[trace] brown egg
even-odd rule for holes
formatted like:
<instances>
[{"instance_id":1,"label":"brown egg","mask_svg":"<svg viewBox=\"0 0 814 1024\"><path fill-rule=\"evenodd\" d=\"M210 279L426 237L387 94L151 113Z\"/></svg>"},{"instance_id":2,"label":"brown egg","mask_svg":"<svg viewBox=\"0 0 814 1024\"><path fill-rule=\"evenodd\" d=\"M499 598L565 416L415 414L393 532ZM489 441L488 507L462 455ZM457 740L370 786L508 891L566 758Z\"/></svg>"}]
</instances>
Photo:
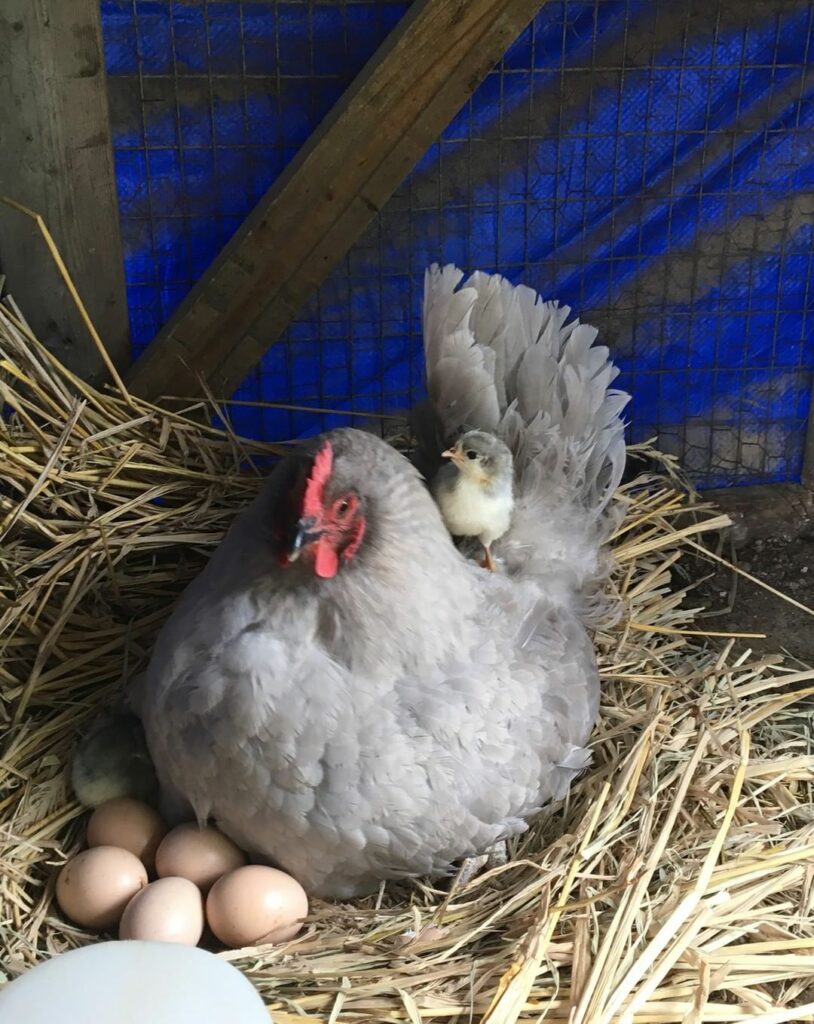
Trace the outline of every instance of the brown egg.
<instances>
[{"instance_id":1,"label":"brown egg","mask_svg":"<svg viewBox=\"0 0 814 1024\"><path fill-rule=\"evenodd\" d=\"M214 827L208 826L200 828L194 823L188 823L176 827L168 833L160 844L156 853L156 870L159 877L174 876L184 878L193 882L206 894L215 881L227 872L246 864L246 857L235 844Z\"/></svg>"},{"instance_id":2,"label":"brown egg","mask_svg":"<svg viewBox=\"0 0 814 1024\"><path fill-rule=\"evenodd\" d=\"M196 945L201 937L204 925L203 900L199 888L187 879L175 877L164 877L148 885L134 896L128 904L122 916L119 928L119 938Z\"/></svg>"},{"instance_id":3,"label":"brown egg","mask_svg":"<svg viewBox=\"0 0 814 1024\"><path fill-rule=\"evenodd\" d=\"M82 852L65 864L59 874L56 884L56 899L64 914L74 923L95 930L105 930L115 926L132 897L147 884L147 873L144 866L134 854L126 850L109 846L98 846Z\"/></svg>"},{"instance_id":4,"label":"brown egg","mask_svg":"<svg viewBox=\"0 0 814 1024\"><path fill-rule=\"evenodd\" d=\"M261 865L249 865L232 871L221 878L213 885L206 902L206 915L211 930L225 945L234 948L270 942L280 943L292 939L302 929L302 919L308 914L308 900L305 892L295 879L281 871Z\"/></svg>"},{"instance_id":5,"label":"brown egg","mask_svg":"<svg viewBox=\"0 0 814 1024\"><path fill-rule=\"evenodd\" d=\"M97 808L90 817L87 829L87 842L89 847L108 845L126 849L139 858L150 871L154 868L156 849L167 832L167 826L156 810L144 803L128 797L123 797L108 801Z\"/></svg>"}]
</instances>

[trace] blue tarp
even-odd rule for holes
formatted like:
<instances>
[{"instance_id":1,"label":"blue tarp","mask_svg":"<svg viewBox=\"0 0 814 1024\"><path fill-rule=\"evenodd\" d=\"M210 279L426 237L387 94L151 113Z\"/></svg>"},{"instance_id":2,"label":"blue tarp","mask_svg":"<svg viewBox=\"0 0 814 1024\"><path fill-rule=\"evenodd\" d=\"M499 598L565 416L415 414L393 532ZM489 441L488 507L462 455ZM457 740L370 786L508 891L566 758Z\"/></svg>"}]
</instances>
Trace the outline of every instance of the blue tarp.
<instances>
[{"instance_id":1,"label":"blue tarp","mask_svg":"<svg viewBox=\"0 0 814 1024\"><path fill-rule=\"evenodd\" d=\"M814 366L814 98L814 2L781 0L550 0L378 216L375 222L234 397L241 400L382 412L401 411L421 394L420 300L423 268L435 259L503 273L571 306L577 315L599 326L623 370L622 384L632 390L631 437L652 437L680 456L701 485L798 479ZM101 3L133 345L137 356L398 20L408 5L385 2L196 3L161 0L105 0ZM269 440L308 434L338 421L321 413L236 406L230 411L237 430Z\"/></svg>"}]
</instances>

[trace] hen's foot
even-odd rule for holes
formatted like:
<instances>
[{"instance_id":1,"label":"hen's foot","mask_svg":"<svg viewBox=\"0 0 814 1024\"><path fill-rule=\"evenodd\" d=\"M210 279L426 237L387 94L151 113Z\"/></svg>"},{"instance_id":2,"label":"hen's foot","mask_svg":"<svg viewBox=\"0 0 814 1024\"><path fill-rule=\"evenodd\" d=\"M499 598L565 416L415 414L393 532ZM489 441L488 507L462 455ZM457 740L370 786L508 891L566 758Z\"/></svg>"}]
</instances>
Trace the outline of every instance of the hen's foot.
<instances>
[{"instance_id":1,"label":"hen's foot","mask_svg":"<svg viewBox=\"0 0 814 1024\"><path fill-rule=\"evenodd\" d=\"M508 860L507 846L505 841L500 841L492 846L483 854L473 857L464 860L454 882L454 888L463 888L467 885L480 873L485 870L490 870L505 865Z\"/></svg>"}]
</instances>

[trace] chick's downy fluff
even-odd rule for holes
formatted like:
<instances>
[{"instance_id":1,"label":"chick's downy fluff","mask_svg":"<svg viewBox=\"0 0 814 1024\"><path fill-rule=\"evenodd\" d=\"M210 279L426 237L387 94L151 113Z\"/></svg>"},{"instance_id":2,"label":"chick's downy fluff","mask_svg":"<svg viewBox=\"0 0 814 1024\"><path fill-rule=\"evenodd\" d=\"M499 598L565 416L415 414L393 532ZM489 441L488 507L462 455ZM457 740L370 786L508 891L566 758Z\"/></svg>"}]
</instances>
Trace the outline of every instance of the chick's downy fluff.
<instances>
[{"instance_id":1,"label":"chick's downy fluff","mask_svg":"<svg viewBox=\"0 0 814 1024\"><path fill-rule=\"evenodd\" d=\"M75 754L71 767L71 783L77 797L86 807L95 807L112 799L129 796L152 804L159 797L159 785L140 721L124 705L100 717L84 736Z\"/></svg>"},{"instance_id":2,"label":"chick's downy fluff","mask_svg":"<svg viewBox=\"0 0 814 1024\"><path fill-rule=\"evenodd\" d=\"M458 553L421 475L402 455L374 436L348 429L322 436L276 467L260 496L240 515L200 577L188 588L157 641L146 676L134 694L169 815L211 818L245 850L290 872L313 894L344 898L375 890L381 879L448 873L452 864L526 828L529 816L566 792L570 781L590 761L586 745L597 715L600 683L586 626L607 612L605 542L617 518L611 498L624 466L623 395L610 389L615 372L593 329L568 320L569 311L492 275L474 274L464 285L456 267L433 268L427 273L424 314L428 388L434 422L425 435L455 436L464 425L493 434L507 444L515 462L516 494L511 526L493 545L505 572L488 573ZM437 446L424 458L440 460Z\"/></svg>"},{"instance_id":3,"label":"chick's downy fluff","mask_svg":"<svg viewBox=\"0 0 814 1024\"><path fill-rule=\"evenodd\" d=\"M445 524L453 536L478 538L484 552L484 567L495 569L491 554L491 544L508 531L514 502L513 485L513 463L511 451L498 437L477 430L467 432L453 445L441 454L449 460L442 466L431 482L431 491L437 502Z\"/></svg>"}]
</instances>

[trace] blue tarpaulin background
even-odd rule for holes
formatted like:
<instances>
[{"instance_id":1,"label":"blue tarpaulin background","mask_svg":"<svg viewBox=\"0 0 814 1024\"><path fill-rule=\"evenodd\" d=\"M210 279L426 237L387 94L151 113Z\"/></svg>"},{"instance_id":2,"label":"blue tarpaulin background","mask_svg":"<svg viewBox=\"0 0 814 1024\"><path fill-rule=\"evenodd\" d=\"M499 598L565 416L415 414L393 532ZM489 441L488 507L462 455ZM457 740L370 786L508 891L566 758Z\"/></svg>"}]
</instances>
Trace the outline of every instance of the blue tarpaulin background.
<instances>
[{"instance_id":1,"label":"blue tarpaulin background","mask_svg":"<svg viewBox=\"0 0 814 1024\"><path fill-rule=\"evenodd\" d=\"M384 412L404 410L421 392L420 306L423 268L435 259L503 273L571 306L576 314L599 327L623 369L622 384L632 391L631 437L658 436L662 447L679 455L700 484L763 482L799 478L814 363L814 2L802 0L551 0L408 178L367 232L234 397L240 400ZM103 0L101 5L134 356L138 355L402 15L408 4L386 2L184 2L169 0ZM275 441L324 429L337 418L317 413L236 405L230 408L237 430Z\"/></svg>"}]
</instances>

